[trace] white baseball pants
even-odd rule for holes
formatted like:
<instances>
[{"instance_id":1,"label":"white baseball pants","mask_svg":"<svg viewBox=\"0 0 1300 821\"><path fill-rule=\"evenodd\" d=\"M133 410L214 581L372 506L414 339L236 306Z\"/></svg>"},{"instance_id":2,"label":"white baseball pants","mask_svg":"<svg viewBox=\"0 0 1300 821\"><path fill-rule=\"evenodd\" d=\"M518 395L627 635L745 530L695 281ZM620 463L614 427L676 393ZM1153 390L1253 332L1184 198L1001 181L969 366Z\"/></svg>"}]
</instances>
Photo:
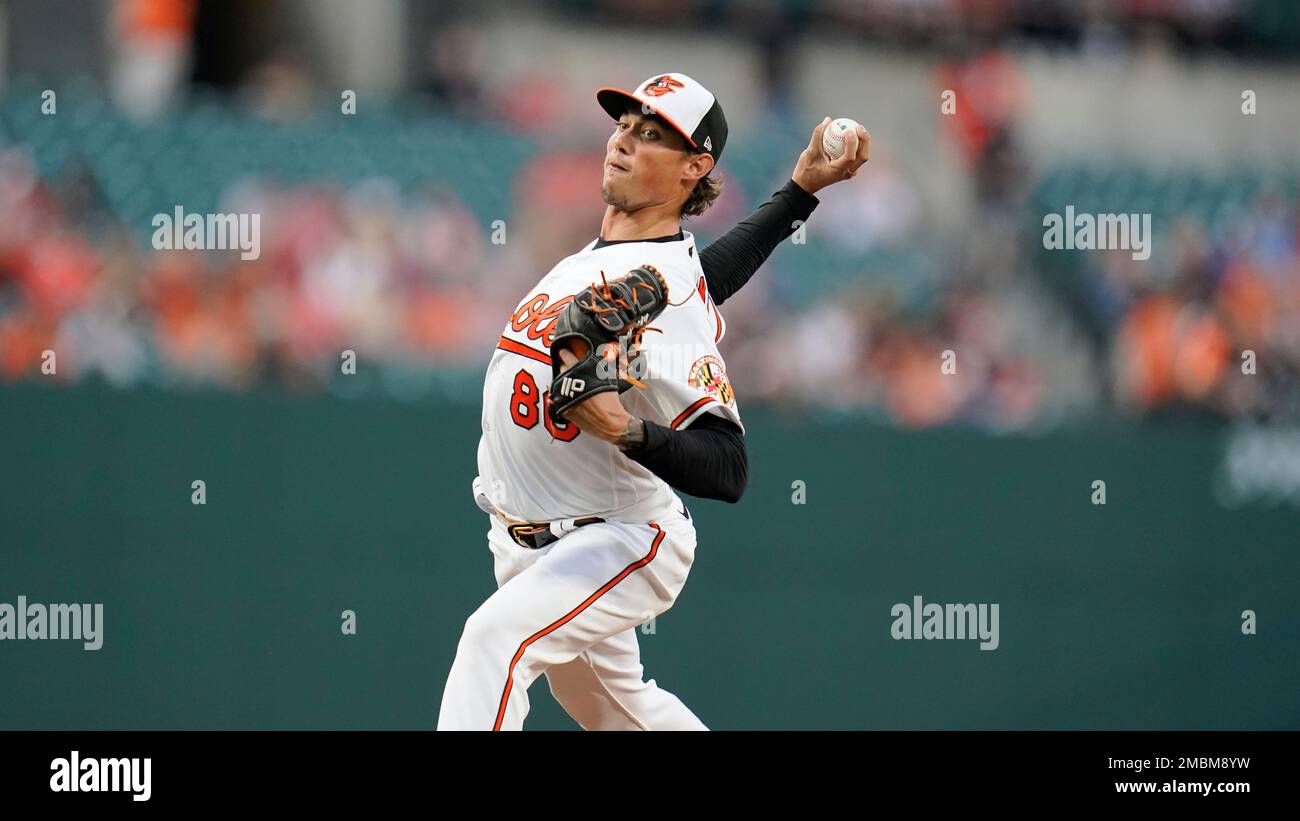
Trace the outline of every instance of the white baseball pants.
<instances>
[{"instance_id":1,"label":"white baseball pants","mask_svg":"<svg viewBox=\"0 0 1300 821\"><path fill-rule=\"evenodd\" d=\"M515 544L495 516L488 536L498 588L467 620L444 691L438 722L438 730L519 730L529 710L528 687L544 672L555 700L586 730L703 730L708 729L675 695L644 679L635 628L670 608L683 587L693 561L696 538L695 527L678 503L650 524L598 523L580 528L538 551Z\"/></svg>"}]
</instances>

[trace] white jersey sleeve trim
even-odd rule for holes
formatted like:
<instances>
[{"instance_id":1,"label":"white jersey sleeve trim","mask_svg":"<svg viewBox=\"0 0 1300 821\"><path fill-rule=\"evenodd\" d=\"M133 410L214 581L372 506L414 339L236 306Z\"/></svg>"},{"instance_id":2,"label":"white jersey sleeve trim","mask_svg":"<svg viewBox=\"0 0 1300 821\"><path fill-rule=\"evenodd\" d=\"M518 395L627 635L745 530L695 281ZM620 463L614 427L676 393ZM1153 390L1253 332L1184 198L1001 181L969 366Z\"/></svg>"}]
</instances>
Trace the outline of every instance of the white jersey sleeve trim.
<instances>
[{"instance_id":1,"label":"white jersey sleeve trim","mask_svg":"<svg viewBox=\"0 0 1300 821\"><path fill-rule=\"evenodd\" d=\"M676 431L688 427L704 413L712 413L736 424L744 435L745 428L737 412L731 407L720 403L712 397L701 397L689 406L678 415L669 426Z\"/></svg>"}]
</instances>

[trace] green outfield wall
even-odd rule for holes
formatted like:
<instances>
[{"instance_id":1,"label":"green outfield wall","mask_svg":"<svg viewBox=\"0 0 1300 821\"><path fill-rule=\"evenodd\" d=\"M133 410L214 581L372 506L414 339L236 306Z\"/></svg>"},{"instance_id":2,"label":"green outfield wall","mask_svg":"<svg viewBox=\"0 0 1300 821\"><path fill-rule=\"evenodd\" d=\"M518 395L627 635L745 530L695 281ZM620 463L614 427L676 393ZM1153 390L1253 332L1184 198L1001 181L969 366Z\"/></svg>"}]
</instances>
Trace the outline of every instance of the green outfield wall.
<instances>
[{"instance_id":1,"label":"green outfield wall","mask_svg":"<svg viewBox=\"0 0 1300 821\"><path fill-rule=\"evenodd\" d=\"M640 637L647 675L678 695L712 728L1300 728L1300 515L1288 505L1246 502L1226 508L1218 496L1228 430L1210 427L1092 429L1034 437L996 437L969 431L905 432L846 422L804 425L753 409L746 412L752 481L737 506L689 499L700 532L695 565L679 602ZM432 728L463 621L494 588L485 519L470 499L478 429L478 408L282 395L180 394L24 386L0 389L0 602L103 603L102 648L93 651L72 640L0 640L0 729ZM895 639L893 607L927 602L998 604L998 647L982 651L979 640ZM574 728L540 681L532 687L531 729ZM356 612L356 635L341 632L343 610ZM191 503L195 480L205 482L206 504ZM1105 481L1106 504L1093 504L1095 480ZM1255 611L1254 635L1242 634L1245 610ZM803 482L804 504L793 503L794 482Z\"/></svg>"}]
</instances>

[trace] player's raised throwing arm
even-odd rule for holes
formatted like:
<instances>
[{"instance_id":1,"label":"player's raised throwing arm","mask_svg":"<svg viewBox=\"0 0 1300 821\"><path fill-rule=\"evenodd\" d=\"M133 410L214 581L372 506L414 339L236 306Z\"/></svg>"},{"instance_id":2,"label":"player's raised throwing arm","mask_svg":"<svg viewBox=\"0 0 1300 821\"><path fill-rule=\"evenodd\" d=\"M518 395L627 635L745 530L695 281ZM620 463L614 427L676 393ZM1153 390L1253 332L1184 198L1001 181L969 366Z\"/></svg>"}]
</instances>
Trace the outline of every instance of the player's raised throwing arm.
<instances>
[{"instance_id":1,"label":"player's raised throwing arm","mask_svg":"<svg viewBox=\"0 0 1300 821\"><path fill-rule=\"evenodd\" d=\"M824 131L831 122L828 116L814 130L809 144L800 155L790 181L754 212L717 240L701 251L700 259L711 297L719 305L742 288L778 245L794 232L797 223L806 222L819 202L814 193L829 185L853 177L869 157L870 137L865 128L845 133L845 150L837 160L831 161L821 149Z\"/></svg>"}]
</instances>

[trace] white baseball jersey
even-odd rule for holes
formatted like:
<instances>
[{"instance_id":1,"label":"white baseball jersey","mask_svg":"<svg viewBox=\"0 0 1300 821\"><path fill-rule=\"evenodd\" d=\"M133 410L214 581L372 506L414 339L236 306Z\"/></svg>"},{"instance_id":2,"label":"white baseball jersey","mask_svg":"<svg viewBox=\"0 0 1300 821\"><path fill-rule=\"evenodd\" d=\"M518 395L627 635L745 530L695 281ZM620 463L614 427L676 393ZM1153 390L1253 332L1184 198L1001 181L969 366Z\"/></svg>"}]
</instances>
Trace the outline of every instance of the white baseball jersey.
<instances>
[{"instance_id":1,"label":"white baseball jersey","mask_svg":"<svg viewBox=\"0 0 1300 821\"><path fill-rule=\"evenodd\" d=\"M644 511L667 509L677 498L669 486L646 468L628 458L616 446L579 431L574 424L552 425L545 409L553 376L549 350L558 315L579 291L604 277L611 280L645 263L658 269L667 283L670 306L650 324L642 339L646 369L640 378L646 388L631 387L620 396L629 413L673 429L684 429L703 413L715 413L742 426L738 406L717 346L725 332L725 323L709 294L692 233L682 231L682 239L605 242L599 239L559 263L522 299L503 331L487 371L483 395L482 434L478 451L479 480L487 495L507 515L528 521L547 521L596 514L612 520Z\"/></svg>"}]
</instances>

